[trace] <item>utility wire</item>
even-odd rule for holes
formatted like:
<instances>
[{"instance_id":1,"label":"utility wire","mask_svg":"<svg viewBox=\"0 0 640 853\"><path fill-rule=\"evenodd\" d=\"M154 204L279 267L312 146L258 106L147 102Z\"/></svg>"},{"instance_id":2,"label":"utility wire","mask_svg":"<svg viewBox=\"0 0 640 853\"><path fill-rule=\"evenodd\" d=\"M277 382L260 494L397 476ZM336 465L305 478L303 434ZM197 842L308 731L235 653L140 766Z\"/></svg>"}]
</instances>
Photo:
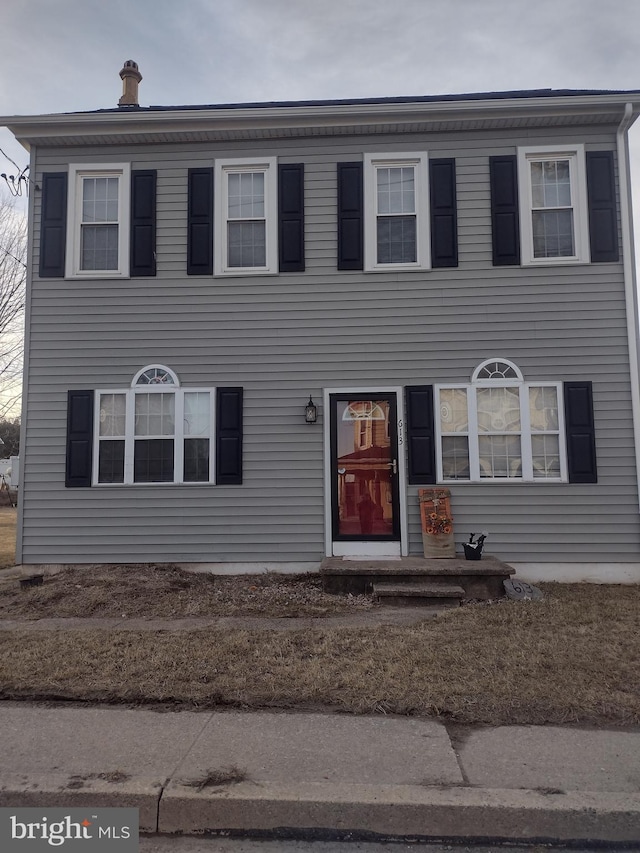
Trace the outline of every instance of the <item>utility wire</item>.
<instances>
[{"instance_id":1,"label":"utility wire","mask_svg":"<svg viewBox=\"0 0 640 853\"><path fill-rule=\"evenodd\" d=\"M0 154L1 154L8 160L17 168L19 172L23 172L23 168L21 167L10 157L6 153L1 147L0 149Z\"/></svg>"}]
</instances>

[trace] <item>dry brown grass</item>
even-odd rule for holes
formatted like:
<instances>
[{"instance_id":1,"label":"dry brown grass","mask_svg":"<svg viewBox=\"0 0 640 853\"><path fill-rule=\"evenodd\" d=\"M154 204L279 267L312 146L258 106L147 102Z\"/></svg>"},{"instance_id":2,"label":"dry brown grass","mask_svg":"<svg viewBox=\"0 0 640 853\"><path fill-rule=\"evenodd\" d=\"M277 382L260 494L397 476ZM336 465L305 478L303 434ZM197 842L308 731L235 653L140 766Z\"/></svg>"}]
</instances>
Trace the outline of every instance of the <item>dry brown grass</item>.
<instances>
[{"instance_id":1,"label":"dry brown grass","mask_svg":"<svg viewBox=\"0 0 640 853\"><path fill-rule=\"evenodd\" d=\"M190 573L169 565L112 565L87 568L69 568L55 575L48 575L41 586L24 591L15 579L0 586L0 618L39 619L49 617L90 617L169 618L235 616L295 617L304 616L321 617L370 609L373 605L371 598L363 596L340 597L322 593L320 575L288 575L265 573L258 575L226 576Z\"/></svg>"},{"instance_id":2,"label":"dry brown grass","mask_svg":"<svg viewBox=\"0 0 640 853\"><path fill-rule=\"evenodd\" d=\"M11 631L0 636L0 697L33 697L124 703L170 703L178 707L325 708L354 713L377 712L437 716L467 723L514 724L571 723L640 724L640 588L635 586L549 585L543 585L547 597L543 601L466 606L445 612L437 619L410 628L338 629L292 631L207 630L194 632L78 631L39 632Z\"/></svg>"},{"instance_id":3,"label":"dry brown grass","mask_svg":"<svg viewBox=\"0 0 640 853\"><path fill-rule=\"evenodd\" d=\"M3 506L0 509L0 568L13 566L15 562L16 526L17 510L11 507Z\"/></svg>"}]
</instances>

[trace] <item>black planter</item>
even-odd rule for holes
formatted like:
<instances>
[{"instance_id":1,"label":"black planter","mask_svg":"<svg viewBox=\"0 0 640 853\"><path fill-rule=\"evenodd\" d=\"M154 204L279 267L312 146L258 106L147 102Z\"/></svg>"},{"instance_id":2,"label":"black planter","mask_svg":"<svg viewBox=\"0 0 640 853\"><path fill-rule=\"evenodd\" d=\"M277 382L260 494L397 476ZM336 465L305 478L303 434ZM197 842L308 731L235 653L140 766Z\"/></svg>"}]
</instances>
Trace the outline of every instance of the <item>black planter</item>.
<instances>
[{"instance_id":1,"label":"black planter","mask_svg":"<svg viewBox=\"0 0 640 853\"><path fill-rule=\"evenodd\" d=\"M465 559L470 560L481 560L482 554L482 546L477 546L465 543L463 545Z\"/></svg>"}]
</instances>

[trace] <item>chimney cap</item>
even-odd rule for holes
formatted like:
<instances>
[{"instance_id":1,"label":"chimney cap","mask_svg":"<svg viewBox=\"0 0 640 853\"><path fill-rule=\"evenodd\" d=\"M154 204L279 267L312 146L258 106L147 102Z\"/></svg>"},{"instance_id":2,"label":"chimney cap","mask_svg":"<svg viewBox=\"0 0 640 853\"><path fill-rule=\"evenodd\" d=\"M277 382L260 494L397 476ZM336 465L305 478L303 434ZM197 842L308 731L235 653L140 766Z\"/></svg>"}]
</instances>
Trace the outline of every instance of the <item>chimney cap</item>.
<instances>
[{"instance_id":1,"label":"chimney cap","mask_svg":"<svg viewBox=\"0 0 640 853\"><path fill-rule=\"evenodd\" d=\"M119 73L120 77L124 80L125 77L131 77L135 78L139 83L142 79L142 76L139 71L138 65L135 61L131 60L126 60L123 65L123 67Z\"/></svg>"},{"instance_id":2,"label":"chimney cap","mask_svg":"<svg viewBox=\"0 0 640 853\"><path fill-rule=\"evenodd\" d=\"M139 71L137 63L132 60L126 60L119 74L123 82L123 93L118 103L119 106L138 106L138 85L143 78Z\"/></svg>"}]
</instances>

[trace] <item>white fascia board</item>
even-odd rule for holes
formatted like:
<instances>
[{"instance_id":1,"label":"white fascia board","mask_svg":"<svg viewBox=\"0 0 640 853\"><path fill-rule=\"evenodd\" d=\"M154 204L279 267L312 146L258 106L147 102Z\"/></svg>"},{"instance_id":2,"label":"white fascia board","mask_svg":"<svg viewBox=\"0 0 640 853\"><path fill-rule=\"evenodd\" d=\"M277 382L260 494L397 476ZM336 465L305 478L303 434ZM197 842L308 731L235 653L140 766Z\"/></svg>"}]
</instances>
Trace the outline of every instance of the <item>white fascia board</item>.
<instances>
[{"instance_id":1,"label":"white fascia board","mask_svg":"<svg viewBox=\"0 0 640 853\"><path fill-rule=\"evenodd\" d=\"M395 125L420 120L426 121L495 119L549 117L568 118L584 114L586 123L592 115L610 115L612 122L619 122L630 96L622 95L577 95L570 96L450 101L367 104L329 104L201 109L145 109L116 112L75 113L28 116L0 116L0 126L5 126L24 144L53 136L57 137L137 135L148 133L180 133L212 130L221 131L262 131L273 129L354 126L388 122ZM634 109L634 120L639 113Z\"/></svg>"}]
</instances>

